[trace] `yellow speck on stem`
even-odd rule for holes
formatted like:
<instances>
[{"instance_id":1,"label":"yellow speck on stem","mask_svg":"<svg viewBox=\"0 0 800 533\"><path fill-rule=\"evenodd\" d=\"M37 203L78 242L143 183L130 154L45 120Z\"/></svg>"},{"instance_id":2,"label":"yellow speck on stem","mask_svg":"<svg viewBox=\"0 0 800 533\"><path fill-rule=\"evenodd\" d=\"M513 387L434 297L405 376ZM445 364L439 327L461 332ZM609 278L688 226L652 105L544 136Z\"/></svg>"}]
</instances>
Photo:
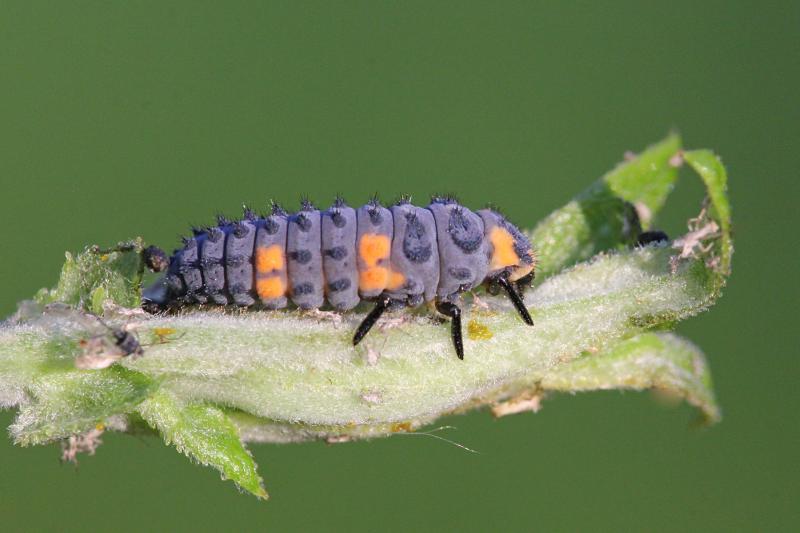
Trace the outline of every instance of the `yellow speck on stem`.
<instances>
[{"instance_id":1,"label":"yellow speck on stem","mask_svg":"<svg viewBox=\"0 0 800 533\"><path fill-rule=\"evenodd\" d=\"M492 338L493 334L487 326L480 322L472 318L468 323L467 328L467 334L469 339L474 340L487 340Z\"/></svg>"},{"instance_id":2,"label":"yellow speck on stem","mask_svg":"<svg viewBox=\"0 0 800 533\"><path fill-rule=\"evenodd\" d=\"M405 432L409 432L414 431L410 422L403 422L401 423L396 423L392 424L391 429L392 433Z\"/></svg>"},{"instance_id":3,"label":"yellow speck on stem","mask_svg":"<svg viewBox=\"0 0 800 533\"><path fill-rule=\"evenodd\" d=\"M152 334L155 341L161 344L164 344L175 338L181 338L179 337L170 337L177 333L176 329L168 327L157 327L152 329Z\"/></svg>"}]
</instances>

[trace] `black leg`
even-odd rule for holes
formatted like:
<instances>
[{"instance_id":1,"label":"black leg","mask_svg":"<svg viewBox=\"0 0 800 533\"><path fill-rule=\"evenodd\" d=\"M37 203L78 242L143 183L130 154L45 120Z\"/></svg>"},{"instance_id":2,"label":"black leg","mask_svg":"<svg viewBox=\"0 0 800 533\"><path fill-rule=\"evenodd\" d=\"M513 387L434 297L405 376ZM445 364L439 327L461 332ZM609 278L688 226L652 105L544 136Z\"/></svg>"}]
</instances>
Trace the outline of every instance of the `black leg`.
<instances>
[{"instance_id":1,"label":"black leg","mask_svg":"<svg viewBox=\"0 0 800 533\"><path fill-rule=\"evenodd\" d=\"M527 290L531 285L535 275L532 270L530 273L517 280L514 284L518 293L523 297L525 290Z\"/></svg>"},{"instance_id":2,"label":"black leg","mask_svg":"<svg viewBox=\"0 0 800 533\"><path fill-rule=\"evenodd\" d=\"M448 302L437 302L436 307L437 311L442 314L451 318L451 335L458 359L464 360L464 355L461 322L461 309L455 304Z\"/></svg>"},{"instance_id":3,"label":"black leg","mask_svg":"<svg viewBox=\"0 0 800 533\"><path fill-rule=\"evenodd\" d=\"M497 280L500 285L507 293L517 311L525 323L532 326L533 325L533 321L520 295L512 284L506 277L501 277Z\"/></svg>"},{"instance_id":4,"label":"black leg","mask_svg":"<svg viewBox=\"0 0 800 533\"><path fill-rule=\"evenodd\" d=\"M353 346L357 345L366 335L389 306L391 299L388 297L382 297L377 301L376 305L360 324L355 333L353 339Z\"/></svg>"}]
</instances>

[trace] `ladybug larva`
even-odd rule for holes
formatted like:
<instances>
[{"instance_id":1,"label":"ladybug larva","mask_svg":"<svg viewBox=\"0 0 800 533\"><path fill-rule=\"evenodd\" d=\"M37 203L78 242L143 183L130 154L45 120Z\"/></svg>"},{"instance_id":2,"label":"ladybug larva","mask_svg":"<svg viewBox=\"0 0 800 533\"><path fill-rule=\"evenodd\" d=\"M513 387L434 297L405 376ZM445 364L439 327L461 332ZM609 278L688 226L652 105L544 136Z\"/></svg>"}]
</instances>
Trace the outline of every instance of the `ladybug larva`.
<instances>
[{"instance_id":1,"label":"ladybug larva","mask_svg":"<svg viewBox=\"0 0 800 533\"><path fill-rule=\"evenodd\" d=\"M452 338L457 356L463 360L460 294L485 283L494 292L505 290L525 324L534 325L521 297L533 278L535 261L530 243L520 230L495 210L485 208L474 213L450 197L434 197L428 207L416 207L406 198L387 208L375 199L355 210L339 198L325 211L318 210L310 201L303 201L299 211L290 215L275 203L269 216L257 216L247 208L241 221L231 221L220 217L216 226L195 230L163 265L167 272L162 283L145 292L143 304L146 309L165 309L200 304L281 309L291 303L301 309L318 309L326 303L338 312L352 309L363 299L377 302L354 333L353 344L357 345L386 310L433 302L437 311L451 319ZM159 255L152 248L147 255Z\"/></svg>"}]
</instances>

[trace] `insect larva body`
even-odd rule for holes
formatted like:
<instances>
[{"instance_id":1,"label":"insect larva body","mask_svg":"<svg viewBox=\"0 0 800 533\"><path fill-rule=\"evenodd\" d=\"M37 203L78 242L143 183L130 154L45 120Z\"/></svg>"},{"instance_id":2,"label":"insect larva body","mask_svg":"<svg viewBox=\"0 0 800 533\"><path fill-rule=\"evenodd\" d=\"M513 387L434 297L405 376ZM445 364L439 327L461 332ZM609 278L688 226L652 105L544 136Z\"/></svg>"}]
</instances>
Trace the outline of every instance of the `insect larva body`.
<instances>
[{"instance_id":1,"label":"insect larva body","mask_svg":"<svg viewBox=\"0 0 800 533\"><path fill-rule=\"evenodd\" d=\"M521 298L521 292L533 277L534 256L528 239L499 213L488 208L473 212L450 198L436 198L426 207L416 207L405 199L388 208L374 200L355 210L339 199L327 210L321 211L305 200L298 212L291 214L274 205L271 215L257 216L247 209L242 220L232 222L220 217L217 226L197 230L169 260L164 291L144 297L148 307L170 308L196 304L250 306L280 309L291 303L302 309L317 309L327 304L339 312L354 308L362 300L374 300L378 303L356 332L353 344L357 344L385 310L403 305L415 307L429 301L453 321L453 338L458 356L462 356L459 300L462 293L484 283L504 288L527 324L533 324Z\"/></svg>"}]
</instances>

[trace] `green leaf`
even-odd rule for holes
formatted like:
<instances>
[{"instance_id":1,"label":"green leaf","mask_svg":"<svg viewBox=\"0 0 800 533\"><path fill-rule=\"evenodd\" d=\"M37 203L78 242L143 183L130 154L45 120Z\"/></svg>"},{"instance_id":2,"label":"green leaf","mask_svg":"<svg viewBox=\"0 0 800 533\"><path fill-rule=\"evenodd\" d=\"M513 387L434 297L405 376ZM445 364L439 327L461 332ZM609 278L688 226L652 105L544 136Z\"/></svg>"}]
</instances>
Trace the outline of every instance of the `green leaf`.
<instances>
[{"instance_id":1,"label":"green leaf","mask_svg":"<svg viewBox=\"0 0 800 533\"><path fill-rule=\"evenodd\" d=\"M23 445L40 444L67 437L72 434L81 433L103 422L109 417L130 412L154 390L154 381L142 373L116 366L104 370L94 371L69 370L65 371L44 370L42 374L35 377L26 389L29 399L23 403L19 413L10 430L17 444Z\"/></svg>"},{"instance_id":2,"label":"green leaf","mask_svg":"<svg viewBox=\"0 0 800 533\"><path fill-rule=\"evenodd\" d=\"M230 479L243 489L264 500L268 497L252 457L240 440L237 428L219 408L210 405L198 403L185 403L173 394L162 390L141 404L138 409L144 420L161 433L166 443L175 445L180 452L204 465L212 466L221 472L223 479Z\"/></svg>"},{"instance_id":3,"label":"green leaf","mask_svg":"<svg viewBox=\"0 0 800 533\"><path fill-rule=\"evenodd\" d=\"M731 211L727 193L727 173L720 159L710 150L685 151L683 158L695 171L702 179L706 187L712 210L710 216L720 225L722 236L716 243L720 260L715 270L720 287L725 282L725 278L730 274L733 245L731 233Z\"/></svg>"},{"instance_id":4,"label":"green leaf","mask_svg":"<svg viewBox=\"0 0 800 533\"><path fill-rule=\"evenodd\" d=\"M714 397L710 373L703 353L691 342L669 333L645 333L620 342L601 354L584 356L545 374L540 383L541 390L571 392L595 390L620 389L644 390L653 388L684 399L702 412L707 423L717 422L720 418L720 413Z\"/></svg>"},{"instance_id":5,"label":"green leaf","mask_svg":"<svg viewBox=\"0 0 800 533\"><path fill-rule=\"evenodd\" d=\"M644 152L620 164L601 179L616 196L633 204L642 204L653 216L660 211L673 187L677 177L677 170L680 165L678 157L681 149L681 138L676 134L671 134L664 140L647 148ZM645 223L645 229L649 229L649 224Z\"/></svg>"},{"instance_id":6,"label":"green leaf","mask_svg":"<svg viewBox=\"0 0 800 533\"><path fill-rule=\"evenodd\" d=\"M563 207L555 211L537 225L530 235L538 256L537 278L542 279L580 261L585 260L600 252L614 249L634 242L642 228L649 229L651 222L663 205L677 178L677 165L674 158L680 152L681 142L679 136L673 134L634 157L620 164Z\"/></svg>"},{"instance_id":7,"label":"green leaf","mask_svg":"<svg viewBox=\"0 0 800 533\"><path fill-rule=\"evenodd\" d=\"M139 295L143 272L143 263L140 255L144 245L140 238L118 244L115 250L104 251L95 246L88 247L76 257L67 251L65 261L58 284L52 289L42 289L35 297L36 302L43 305L55 302L60 302L83 308L97 314L103 314L103 304L107 298L119 306L128 307L138 307L140 300Z\"/></svg>"}]
</instances>

